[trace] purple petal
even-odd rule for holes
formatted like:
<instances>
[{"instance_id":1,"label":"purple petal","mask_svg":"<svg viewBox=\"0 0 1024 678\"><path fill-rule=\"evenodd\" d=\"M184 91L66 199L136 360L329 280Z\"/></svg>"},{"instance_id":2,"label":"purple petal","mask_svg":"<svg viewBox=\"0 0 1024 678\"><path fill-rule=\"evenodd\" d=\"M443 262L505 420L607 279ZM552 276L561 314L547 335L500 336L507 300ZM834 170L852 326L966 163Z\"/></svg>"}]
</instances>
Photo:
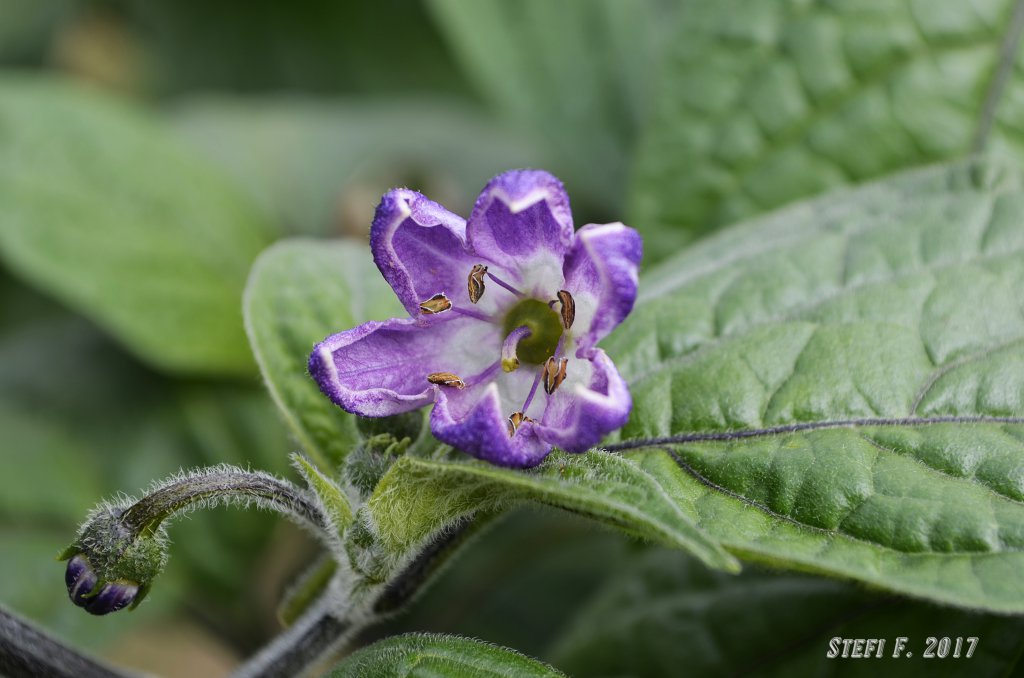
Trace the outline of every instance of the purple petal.
<instances>
[{"instance_id":1,"label":"purple petal","mask_svg":"<svg viewBox=\"0 0 1024 678\"><path fill-rule=\"evenodd\" d=\"M98 582L97 577L86 557L78 553L68 562L65 573L65 580L70 599L75 605L85 606L89 599L85 597L93 590Z\"/></svg>"},{"instance_id":2,"label":"purple petal","mask_svg":"<svg viewBox=\"0 0 1024 678\"><path fill-rule=\"evenodd\" d=\"M95 596L87 599L84 605L86 611L95 615L105 615L123 609L132 603L138 594L139 588L136 584L124 582L115 581L105 584Z\"/></svg>"},{"instance_id":3,"label":"purple petal","mask_svg":"<svg viewBox=\"0 0 1024 678\"><path fill-rule=\"evenodd\" d=\"M534 427L540 438L569 452L583 452L599 443L604 435L623 426L627 421L632 403L627 386L610 359L601 349L592 349L589 358L570 360L566 380L549 399L540 423Z\"/></svg>"},{"instance_id":4,"label":"purple petal","mask_svg":"<svg viewBox=\"0 0 1024 678\"><path fill-rule=\"evenodd\" d=\"M561 263L574 242L574 231L568 197L560 181L547 172L535 170L516 170L501 174L490 181L477 200L466 228L466 235L471 251L488 262L503 264L515 283L532 287L523 291L530 293L551 285L560 283Z\"/></svg>"},{"instance_id":5,"label":"purple petal","mask_svg":"<svg viewBox=\"0 0 1024 678\"><path fill-rule=\"evenodd\" d=\"M585 353L620 323L632 309L637 295L638 268L642 255L642 240L636 231L619 223L601 225L587 225L578 231L576 242L565 263L565 287L573 296L576 307L575 328L579 347L578 355Z\"/></svg>"},{"instance_id":6,"label":"purple petal","mask_svg":"<svg viewBox=\"0 0 1024 678\"><path fill-rule=\"evenodd\" d=\"M452 372L464 378L482 371L500 355L502 337L497 326L448 312L442 315L419 318L393 319L382 322L373 321L329 337L315 347L309 359L309 372L330 399L347 411L366 417L380 417L410 411L430 403L434 398L434 389L425 377L432 372Z\"/></svg>"},{"instance_id":7,"label":"purple petal","mask_svg":"<svg viewBox=\"0 0 1024 678\"><path fill-rule=\"evenodd\" d=\"M467 276L474 263L480 263L466 252L466 224L464 220L421 194L407 189L395 189L384 195L377 209L371 229L370 243L375 263L410 315L419 314L419 303L439 293L445 293L455 304L468 305Z\"/></svg>"},{"instance_id":8,"label":"purple petal","mask_svg":"<svg viewBox=\"0 0 1024 678\"><path fill-rule=\"evenodd\" d=\"M502 466L517 468L531 467L541 462L551 450L551 445L539 439L532 424L523 424L513 437L509 435L507 418L513 410L507 403L503 404L497 383L490 383L460 392L449 389L439 389L436 404L431 414L431 430L438 439L477 458Z\"/></svg>"}]
</instances>

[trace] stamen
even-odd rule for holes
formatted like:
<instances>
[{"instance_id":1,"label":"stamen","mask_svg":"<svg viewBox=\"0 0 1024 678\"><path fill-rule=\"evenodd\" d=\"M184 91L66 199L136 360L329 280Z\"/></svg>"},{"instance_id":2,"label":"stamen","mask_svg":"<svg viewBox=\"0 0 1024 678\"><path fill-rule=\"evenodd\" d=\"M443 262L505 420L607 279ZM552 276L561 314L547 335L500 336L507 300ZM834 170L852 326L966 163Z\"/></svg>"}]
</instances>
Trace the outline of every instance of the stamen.
<instances>
[{"instance_id":1,"label":"stamen","mask_svg":"<svg viewBox=\"0 0 1024 678\"><path fill-rule=\"evenodd\" d=\"M524 298L526 295L510 284L497 277L491 273L487 272L488 277L497 284L520 298ZM486 271L486 266L484 270Z\"/></svg>"},{"instance_id":2,"label":"stamen","mask_svg":"<svg viewBox=\"0 0 1024 678\"><path fill-rule=\"evenodd\" d=\"M503 343L501 355L501 362L502 368L507 374L514 371L519 367L520 362L516 352L517 346L520 341L529 337L532 333L530 328L526 325L522 325L513 330L506 338Z\"/></svg>"},{"instance_id":3,"label":"stamen","mask_svg":"<svg viewBox=\"0 0 1024 678\"><path fill-rule=\"evenodd\" d=\"M543 369L537 372L530 390L525 401L521 411L525 413L529 408L536 393L543 374Z\"/></svg>"},{"instance_id":4,"label":"stamen","mask_svg":"<svg viewBox=\"0 0 1024 678\"><path fill-rule=\"evenodd\" d=\"M526 415L521 411L516 411L511 414L508 419L509 427L509 435L513 436L521 425L525 422L531 423L535 421Z\"/></svg>"},{"instance_id":5,"label":"stamen","mask_svg":"<svg viewBox=\"0 0 1024 678\"><path fill-rule=\"evenodd\" d=\"M427 381L433 384L461 389L465 388L466 384L461 378L454 374L449 372L435 372L427 375Z\"/></svg>"},{"instance_id":6,"label":"stamen","mask_svg":"<svg viewBox=\"0 0 1024 678\"><path fill-rule=\"evenodd\" d=\"M422 314L437 314L448 310L452 308L451 302L444 293L439 293L424 301L418 304Z\"/></svg>"},{"instance_id":7,"label":"stamen","mask_svg":"<svg viewBox=\"0 0 1024 678\"><path fill-rule=\"evenodd\" d=\"M571 294L566 290L560 290L557 294L557 298L561 305L560 311L563 327L567 330L571 328L575 318L575 303Z\"/></svg>"},{"instance_id":8,"label":"stamen","mask_svg":"<svg viewBox=\"0 0 1024 678\"><path fill-rule=\"evenodd\" d=\"M544 364L542 376L545 392L549 395L553 394L565 379L568 360L566 357L556 361L555 357L550 357Z\"/></svg>"},{"instance_id":9,"label":"stamen","mask_svg":"<svg viewBox=\"0 0 1024 678\"><path fill-rule=\"evenodd\" d=\"M487 266L480 264L476 264L472 268L468 278L468 292L470 301L475 305L483 295L485 290L484 276L487 272Z\"/></svg>"},{"instance_id":10,"label":"stamen","mask_svg":"<svg viewBox=\"0 0 1024 678\"><path fill-rule=\"evenodd\" d=\"M500 361L496 361L475 375L471 376L464 380L467 387L472 387L484 382L488 382L492 380L500 365Z\"/></svg>"},{"instance_id":11,"label":"stamen","mask_svg":"<svg viewBox=\"0 0 1024 678\"><path fill-rule=\"evenodd\" d=\"M467 309L456 307L452 307L451 312L453 313L473 318L481 321L490 323L495 322L493 318L487 315L471 309Z\"/></svg>"}]
</instances>

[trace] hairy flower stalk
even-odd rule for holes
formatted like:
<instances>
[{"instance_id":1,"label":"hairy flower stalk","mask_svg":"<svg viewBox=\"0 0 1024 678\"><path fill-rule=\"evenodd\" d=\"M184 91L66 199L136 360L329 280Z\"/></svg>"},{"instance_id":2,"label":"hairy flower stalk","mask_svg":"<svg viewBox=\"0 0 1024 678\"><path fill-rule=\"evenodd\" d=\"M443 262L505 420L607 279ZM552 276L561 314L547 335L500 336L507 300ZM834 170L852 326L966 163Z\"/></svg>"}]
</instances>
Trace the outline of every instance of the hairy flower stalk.
<instances>
[{"instance_id":1,"label":"hairy flower stalk","mask_svg":"<svg viewBox=\"0 0 1024 678\"><path fill-rule=\"evenodd\" d=\"M306 527L329 543L333 533L330 521L310 494L287 482L264 473L247 471L225 465L181 475L160 485L139 500L124 499L98 506L86 520L73 543L59 557L68 561L65 576L69 596L74 603L92 614L100 615L138 606L167 562L167 542L164 521L182 512L224 504L252 504L277 511Z\"/></svg>"},{"instance_id":2,"label":"hairy flower stalk","mask_svg":"<svg viewBox=\"0 0 1024 678\"><path fill-rule=\"evenodd\" d=\"M588 225L575 232L567 196L559 181L545 172L519 169L493 178L480 196L466 221L414 191L399 188L384 195L371 228L371 246L376 264L409 313L409 317L369 323L328 337L313 349L308 369L324 393L344 409L369 418L410 411L434 402L430 423L434 436L476 457L508 467L535 466L556 446L571 452L583 452L625 423L632 403L626 386L608 356L595 345L625 318L635 301L641 248L639 234L622 224Z\"/></svg>"}]
</instances>

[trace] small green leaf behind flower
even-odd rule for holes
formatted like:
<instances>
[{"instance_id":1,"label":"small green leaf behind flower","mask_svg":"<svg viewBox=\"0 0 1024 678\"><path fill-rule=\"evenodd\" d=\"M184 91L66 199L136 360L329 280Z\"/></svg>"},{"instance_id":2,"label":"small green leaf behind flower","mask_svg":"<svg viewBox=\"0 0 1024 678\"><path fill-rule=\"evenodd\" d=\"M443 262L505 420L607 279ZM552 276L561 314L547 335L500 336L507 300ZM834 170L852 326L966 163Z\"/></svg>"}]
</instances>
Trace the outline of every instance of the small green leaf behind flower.
<instances>
[{"instance_id":1,"label":"small green leaf behind flower","mask_svg":"<svg viewBox=\"0 0 1024 678\"><path fill-rule=\"evenodd\" d=\"M306 363L313 345L335 330L374 319L385 319L399 314L402 308L374 265L368 247L355 242L295 239L279 242L262 254L253 267L244 298L244 315L249 338L267 386L290 428L309 457L322 469L336 469L360 439L355 416L344 412L324 396L307 372Z\"/></svg>"}]
</instances>

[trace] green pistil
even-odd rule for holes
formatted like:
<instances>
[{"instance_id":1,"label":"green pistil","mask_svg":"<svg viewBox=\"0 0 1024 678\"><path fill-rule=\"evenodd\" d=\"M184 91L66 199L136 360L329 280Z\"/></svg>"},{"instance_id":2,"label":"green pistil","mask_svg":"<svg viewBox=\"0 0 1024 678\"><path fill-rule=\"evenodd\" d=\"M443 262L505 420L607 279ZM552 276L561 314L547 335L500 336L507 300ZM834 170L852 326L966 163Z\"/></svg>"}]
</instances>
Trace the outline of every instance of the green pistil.
<instances>
[{"instance_id":1,"label":"green pistil","mask_svg":"<svg viewBox=\"0 0 1024 678\"><path fill-rule=\"evenodd\" d=\"M520 361L533 364L541 364L554 354L563 332L561 317L544 302L536 299L525 299L514 305L505 316L503 327L504 337L519 327L525 325L530 329L531 335L519 342L517 349L517 355Z\"/></svg>"}]
</instances>

